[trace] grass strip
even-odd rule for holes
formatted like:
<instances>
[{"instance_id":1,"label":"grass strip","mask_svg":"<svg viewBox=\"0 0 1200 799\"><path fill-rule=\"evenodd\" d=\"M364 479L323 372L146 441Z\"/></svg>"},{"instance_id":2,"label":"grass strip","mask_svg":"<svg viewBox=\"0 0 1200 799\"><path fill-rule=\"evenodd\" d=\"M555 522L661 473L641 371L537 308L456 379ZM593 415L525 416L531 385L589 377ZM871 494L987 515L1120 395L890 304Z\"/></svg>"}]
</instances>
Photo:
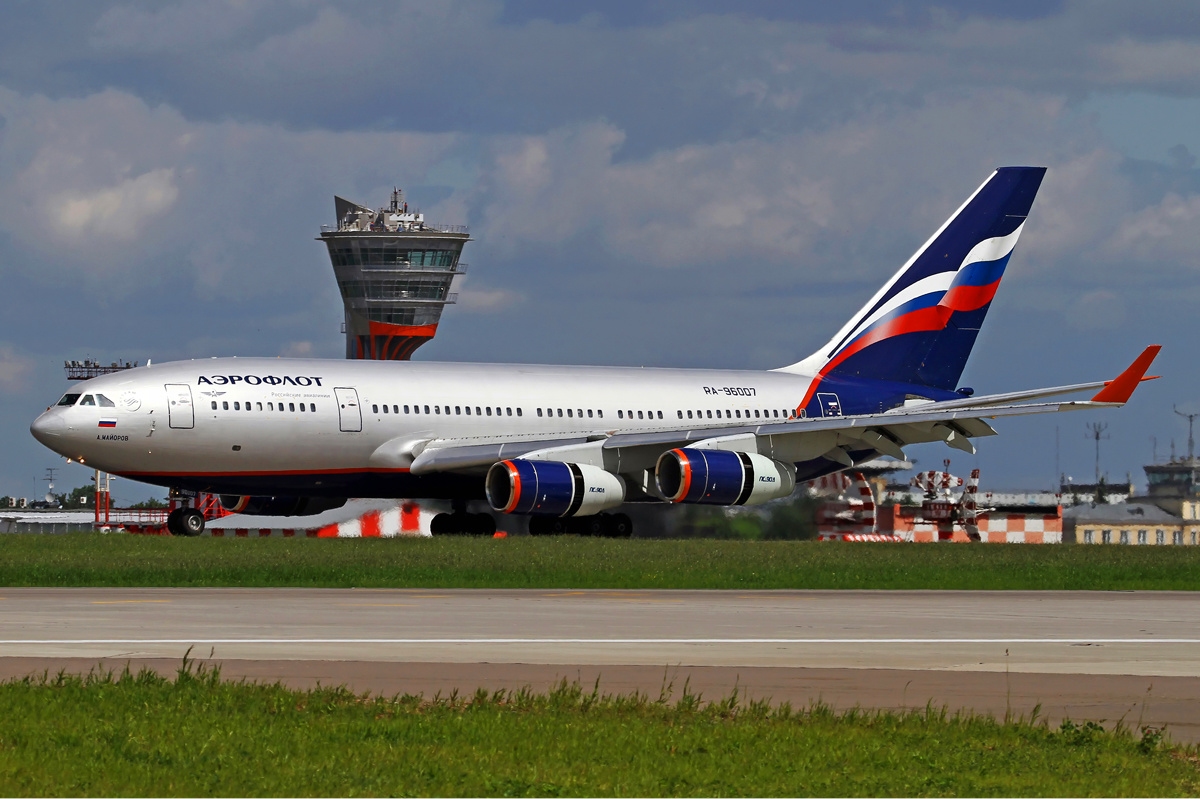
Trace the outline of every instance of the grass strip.
<instances>
[{"instance_id":1,"label":"grass strip","mask_svg":"<svg viewBox=\"0 0 1200 799\"><path fill-rule=\"evenodd\" d=\"M32 678L0 684L0 792L4 795L508 795L871 795L1158 796L1195 795L1200 789L1200 760L1195 749L1169 745L1158 730L1131 731L1065 722L1057 731L1031 720L1002 722L928 707L904 713L832 710L819 705L800 711L763 702L739 704L735 695L710 703L684 689L682 697L608 696L565 682L549 693L482 691L470 697L367 697L341 689L291 690L281 686L222 681L217 670L196 669L186 659L174 682L149 671Z\"/></svg>"},{"instance_id":2,"label":"grass strip","mask_svg":"<svg viewBox=\"0 0 1200 799\"><path fill-rule=\"evenodd\" d=\"M637 589L985 589L1196 590L1200 585L1200 547L1043 546L944 544L918 545L712 540L619 540L580 538L440 539L188 539L125 535L72 534L63 536L23 535L0 536L0 586L255 587L572 588Z\"/></svg>"}]
</instances>

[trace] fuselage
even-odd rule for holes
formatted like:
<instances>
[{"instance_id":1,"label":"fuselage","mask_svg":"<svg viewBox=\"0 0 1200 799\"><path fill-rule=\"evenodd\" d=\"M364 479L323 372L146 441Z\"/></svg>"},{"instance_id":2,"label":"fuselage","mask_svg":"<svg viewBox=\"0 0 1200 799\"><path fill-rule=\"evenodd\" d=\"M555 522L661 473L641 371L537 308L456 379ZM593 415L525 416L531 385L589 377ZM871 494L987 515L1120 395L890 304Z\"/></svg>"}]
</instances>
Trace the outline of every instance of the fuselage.
<instances>
[{"instance_id":1,"label":"fuselage","mask_svg":"<svg viewBox=\"0 0 1200 799\"><path fill-rule=\"evenodd\" d=\"M40 441L62 455L104 471L153 484L226 494L300 493L317 496L482 497L482 477L475 475L409 475L414 446L433 440L452 440L462 445L594 437L692 427L733 428L781 422L796 415L813 379L782 372L608 367L232 358L157 364L84 381L34 422L31 430Z\"/></svg>"}]
</instances>

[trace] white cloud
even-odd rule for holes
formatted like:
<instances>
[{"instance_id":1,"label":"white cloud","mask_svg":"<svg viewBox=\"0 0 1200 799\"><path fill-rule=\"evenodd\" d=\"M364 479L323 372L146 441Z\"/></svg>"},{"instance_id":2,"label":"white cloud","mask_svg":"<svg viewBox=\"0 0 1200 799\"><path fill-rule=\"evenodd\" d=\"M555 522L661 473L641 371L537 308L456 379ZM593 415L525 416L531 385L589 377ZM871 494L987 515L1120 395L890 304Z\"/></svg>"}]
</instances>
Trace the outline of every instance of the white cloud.
<instances>
[{"instance_id":1,"label":"white cloud","mask_svg":"<svg viewBox=\"0 0 1200 799\"><path fill-rule=\"evenodd\" d=\"M40 213L49 224L49 228L67 239L78 241L84 237L130 241L136 238L147 223L168 211L175 202L179 194L173 169L159 168L120 182L114 186L91 191L66 191L47 197Z\"/></svg>"},{"instance_id":2,"label":"white cloud","mask_svg":"<svg viewBox=\"0 0 1200 799\"><path fill-rule=\"evenodd\" d=\"M1109 290L1097 289L1083 294L1070 303L1065 314L1066 319L1071 326L1079 331L1120 329L1126 321L1127 315L1125 303L1119 295Z\"/></svg>"},{"instance_id":3,"label":"white cloud","mask_svg":"<svg viewBox=\"0 0 1200 799\"><path fill-rule=\"evenodd\" d=\"M522 302L524 298L519 292L501 288L496 289L464 289L459 292L458 305L468 311L484 313L495 312L506 310Z\"/></svg>"},{"instance_id":4,"label":"white cloud","mask_svg":"<svg viewBox=\"0 0 1200 799\"><path fill-rule=\"evenodd\" d=\"M7 393L16 393L23 392L31 386L34 365L32 360L21 355L10 344L0 344L0 392Z\"/></svg>"},{"instance_id":5,"label":"white cloud","mask_svg":"<svg viewBox=\"0 0 1200 799\"><path fill-rule=\"evenodd\" d=\"M305 358L313 356L314 348L311 341L291 341L281 351L281 356L291 358Z\"/></svg>"}]
</instances>

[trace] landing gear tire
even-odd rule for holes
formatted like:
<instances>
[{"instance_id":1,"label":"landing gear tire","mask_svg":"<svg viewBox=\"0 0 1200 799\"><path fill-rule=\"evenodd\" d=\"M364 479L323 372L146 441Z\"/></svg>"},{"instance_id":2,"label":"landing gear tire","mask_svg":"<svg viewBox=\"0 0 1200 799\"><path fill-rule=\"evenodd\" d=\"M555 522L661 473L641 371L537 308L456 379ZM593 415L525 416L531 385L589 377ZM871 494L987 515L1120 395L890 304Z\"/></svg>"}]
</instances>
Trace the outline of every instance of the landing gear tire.
<instances>
[{"instance_id":1,"label":"landing gear tire","mask_svg":"<svg viewBox=\"0 0 1200 799\"><path fill-rule=\"evenodd\" d=\"M179 522L182 513L184 508L177 508L169 513L167 517L166 526L169 533L173 536L179 536L183 535Z\"/></svg>"},{"instance_id":2,"label":"landing gear tire","mask_svg":"<svg viewBox=\"0 0 1200 799\"><path fill-rule=\"evenodd\" d=\"M463 512L437 514L431 521L430 533L435 536L464 535L489 536L494 535L496 527L495 519L489 514L470 514Z\"/></svg>"},{"instance_id":3,"label":"landing gear tire","mask_svg":"<svg viewBox=\"0 0 1200 799\"><path fill-rule=\"evenodd\" d=\"M620 538L629 538L632 534L633 523L626 514L609 514L605 513L591 516L571 518L532 516L529 521L529 533L533 536L557 535L572 534L582 536Z\"/></svg>"},{"instance_id":4,"label":"landing gear tire","mask_svg":"<svg viewBox=\"0 0 1200 799\"><path fill-rule=\"evenodd\" d=\"M560 517L532 516L529 521L529 533L533 536L562 535L572 531L569 528L569 520Z\"/></svg>"},{"instance_id":5,"label":"landing gear tire","mask_svg":"<svg viewBox=\"0 0 1200 799\"><path fill-rule=\"evenodd\" d=\"M633 527L632 521L629 516L623 513L619 513L608 516L607 535L614 538L628 538L632 537Z\"/></svg>"},{"instance_id":6,"label":"landing gear tire","mask_svg":"<svg viewBox=\"0 0 1200 799\"><path fill-rule=\"evenodd\" d=\"M203 515L199 510L193 508L181 509L177 524L178 528L185 537L195 537L200 535L204 532L206 521Z\"/></svg>"}]
</instances>

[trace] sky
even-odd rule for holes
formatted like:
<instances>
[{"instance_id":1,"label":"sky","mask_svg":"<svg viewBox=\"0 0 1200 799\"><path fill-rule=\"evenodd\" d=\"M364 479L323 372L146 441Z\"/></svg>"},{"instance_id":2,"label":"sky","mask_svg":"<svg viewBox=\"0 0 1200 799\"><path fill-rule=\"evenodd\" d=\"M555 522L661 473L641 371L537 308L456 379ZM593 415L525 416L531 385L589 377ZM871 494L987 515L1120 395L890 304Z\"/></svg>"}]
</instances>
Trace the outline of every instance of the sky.
<instances>
[{"instance_id":1,"label":"sky","mask_svg":"<svg viewBox=\"0 0 1200 799\"><path fill-rule=\"evenodd\" d=\"M1052 487L1057 470L1085 483L1096 468L1087 423L1106 423L1100 465L1113 481L1186 448L1187 422L1172 411L1200 412L1200 372L1194 368L1200 294L1200 6L1190 2L864 2L858 3L493 0L92 2L17 1L6 6L0 50L0 494L40 495L46 467L64 464L30 437L28 423L63 392L65 359L160 361L230 355L342 357L341 304L319 230L333 220L333 194L378 207L397 184L430 221L470 225L469 271L420 360L771 368L798 361L824 343L998 165L1043 165L1050 168L962 382L981 393L1096 380L1117 374L1150 342L1164 345L1155 374L1124 409L1002 421L974 458L935 444L909 450L922 467L981 468L983 490ZM118 503L161 493L126 481L115 482ZM60 475L60 489L85 484L90 473L75 465Z\"/></svg>"}]
</instances>

